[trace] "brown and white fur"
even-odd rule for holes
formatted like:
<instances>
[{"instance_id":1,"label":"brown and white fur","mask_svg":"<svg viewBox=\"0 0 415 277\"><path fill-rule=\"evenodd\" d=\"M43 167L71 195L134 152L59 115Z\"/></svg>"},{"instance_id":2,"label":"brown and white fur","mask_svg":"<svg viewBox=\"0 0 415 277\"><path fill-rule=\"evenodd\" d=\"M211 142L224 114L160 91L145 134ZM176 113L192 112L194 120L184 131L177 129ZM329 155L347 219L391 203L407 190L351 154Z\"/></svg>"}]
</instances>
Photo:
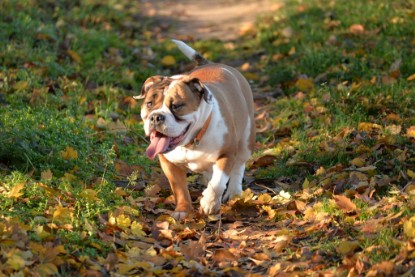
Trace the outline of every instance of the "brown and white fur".
<instances>
[{"instance_id":1,"label":"brown and white fur","mask_svg":"<svg viewBox=\"0 0 415 277\"><path fill-rule=\"evenodd\" d=\"M251 89L246 79L235 69L224 64L209 63L198 53L184 42L172 40L188 58L194 60L200 65L189 73L170 77L158 76L151 77L145 81L140 95L134 98L144 99L141 109L141 115L144 121L144 128L146 135L150 136L151 142L146 154L151 158L158 155L162 169L168 179L176 201L176 208L172 216L179 220L185 218L192 209L192 204L187 185L186 174L187 169L203 174L207 186L200 201L201 211L206 214L218 213L222 201L226 201L241 193L245 164L253 151L255 140L255 130L253 100ZM192 142L200 137L198 141Z\"/></svg>"}]
</instances>

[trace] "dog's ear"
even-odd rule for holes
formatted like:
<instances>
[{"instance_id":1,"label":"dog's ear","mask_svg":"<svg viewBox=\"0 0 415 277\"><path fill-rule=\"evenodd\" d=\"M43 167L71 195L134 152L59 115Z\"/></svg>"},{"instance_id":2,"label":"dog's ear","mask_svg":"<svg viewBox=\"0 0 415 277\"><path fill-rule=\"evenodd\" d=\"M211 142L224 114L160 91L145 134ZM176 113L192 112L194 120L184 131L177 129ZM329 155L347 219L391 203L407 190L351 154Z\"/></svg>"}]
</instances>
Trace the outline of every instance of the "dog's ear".
<instances>
[{"instance_id":1,"label":"dog's ear","mask_svg":"<svg viewBox=\"0 0 415 277\"><path fill-rule=\"evenodd\" d=\"M146 79L141 89L141 95L133 96L133 98L138 100L140 99L144 99L147 93L152 86L163 81L166 77L165 76L155 75L157 76L152 76Z\"/></svg>"},{"instance_id":2,"label":"dog's ear","mask_svg":"<svg viewBox=\"0 0 415 277\"><path fill-rule=\"evenodd\" d=\"M210 92L209 91L199 79L195 77L192 77L188 76L184 81L191 89L193 91L199 94L207 103L211 103L212 99L212 96Z\"/></svg>"}]
</instances>

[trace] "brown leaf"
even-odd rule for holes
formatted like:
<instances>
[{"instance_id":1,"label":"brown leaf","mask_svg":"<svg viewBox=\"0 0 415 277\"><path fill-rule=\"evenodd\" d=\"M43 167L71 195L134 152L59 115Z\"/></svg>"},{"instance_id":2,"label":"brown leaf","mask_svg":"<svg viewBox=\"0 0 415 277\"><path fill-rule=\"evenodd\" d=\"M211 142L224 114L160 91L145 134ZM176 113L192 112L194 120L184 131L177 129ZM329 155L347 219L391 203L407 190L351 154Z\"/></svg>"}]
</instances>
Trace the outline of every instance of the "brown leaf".
<instances>
[{"instance_id":1,"label":"brown leaf","mask_svg":"<svg viewBox=\"0 0 415 277\"><path fill-rule=\"evenodd\" d=\"M78 63L82 63L82 59L78 53L72 50L68 50L66 51L70 58L74 61Z\"/></svg>"},{"instance_id":2,"label":"brown leaf","mask_svg":"<svg viewBox=\"0 0 415 277\"><path fill-rule=\"evenodd\" d=\"M253 168L263 167L271 165L273 165L274 161L276 160L276 156L267 154L269 155L265 155L258 158L253 162Z\"/></svg>"},{"instance_id":3,"label":"brown leaf","mask_svg":"<svg viewBox=\"0 0 415 277\"><path fill-rule=\"evenodd\" d=\"M213 253L212 258L215 262L219 263L224 262L232 262L237 260L237 257L228 250L229 249L218 249Z\"/></svg>"},{"instance_id":4,"label":"brown leaf","mask_svg":"<svg viewBox=\"0 0 415 277\"><path fill-rule=\"evenodd\" d=\"M354 24L349 27L349 31L353 34L358 35L364 34L365 30L364 26L361 24Z\"/></svg>"},{"instance_id":5,"label":"brown leaf","mask_svg":"<svg viewBox=\"0 0 415 277\"><path fill-rule=\"evenodd\" d=\"M292 200L294 201L290 201L287 205L287 210L294 210L302 213L305 209L306 205L306 203L298 200Z\"/></svg>"},{"instance_id":6,"label":"brown leaf","mask_svg":"<svg viewBox=\"0 0 415 277\"><path fill-rule=\"evenodd\" d=\"M187 260L193 260L200 261L200 260L204 255L206 247L206 238L204 234L200 237L199 241L191 241L187 244L181 243L180 246L180 250L186 259Z\"/></svg>"},{"instance_id":7,"label":"brown leaf","mask_svg":"<svg viewBox=\"0 0 415 277\"><path fill-rule=\"evenodd\" d=\"M343 212L347 213L351 213L356 212L357 208L355 204L347 197L343 195L334 195L334 198L337 205Z\"/></svg>"}]
</instances>

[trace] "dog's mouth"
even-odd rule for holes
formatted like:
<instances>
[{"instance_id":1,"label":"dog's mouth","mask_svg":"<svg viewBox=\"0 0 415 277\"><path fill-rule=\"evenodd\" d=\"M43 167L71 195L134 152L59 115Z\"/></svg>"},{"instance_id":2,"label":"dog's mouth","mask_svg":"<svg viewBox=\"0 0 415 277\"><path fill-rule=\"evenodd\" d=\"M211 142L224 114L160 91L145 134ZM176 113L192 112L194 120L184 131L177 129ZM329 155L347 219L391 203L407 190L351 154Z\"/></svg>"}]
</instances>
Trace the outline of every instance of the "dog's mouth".
<instances>
[{"instance_id":1,"label":"dog's mouth","mask_svg":"<svg viewBox=\"0 0 415 277\"><path fill-rule=\"evenodd\" d=\"M190 123L179 136L175 137L170 137L162 133L155 130L150 134L150 144L147 149L146 152L147 156L151 159L154 159L157 154L161 153L165 153L170 151L177 147L183 140L185 137L190 127Z\"/></svg>"}]
</instances>

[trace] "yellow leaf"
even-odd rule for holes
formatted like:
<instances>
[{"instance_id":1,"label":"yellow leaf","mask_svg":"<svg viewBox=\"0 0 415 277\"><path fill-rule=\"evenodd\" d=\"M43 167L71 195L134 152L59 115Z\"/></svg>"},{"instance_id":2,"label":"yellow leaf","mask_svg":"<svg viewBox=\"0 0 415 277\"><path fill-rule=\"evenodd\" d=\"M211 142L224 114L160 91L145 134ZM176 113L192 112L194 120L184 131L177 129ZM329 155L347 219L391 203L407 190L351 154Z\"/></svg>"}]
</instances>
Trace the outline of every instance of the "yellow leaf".
<instances>
[{"instance_id":1,"label":"yellow leaf","mask_svg":"<svg viewBox=\"0 0 415 277\"><path fill-rule=\"evenodd\" d=\"M131 230L132 234L138 237L142 237L145 236L145 232L142 229L142 225L139 223L135 221L131 224Z\"/></svg>"},{"instance_id":2,"label":"yellow leaf","mask_svg":"<svg viewBox=\"0 0 415 277\"><path fill-rule=\"evenodd\" d=\"M12 269L16 270L23 269L21 268L25 267L25 260L18 254L20 253L16 251L12 251L12 252L7 254L8 257L7 262L7 263Z\"/></svg>"},{"instance_id":3,"label":"yellow leaf","mask_svg":"<svg viewBox=\"0 0 415 277\"><path fill-rule=\"evenodd\" d=\"M415 175L415 171L414 173L413 171L408 169L407 171L407 175L411 178L414 179Z\"/></svg>"},{"instance_id":4,"label":"yellow leaf","mask_svg":"<svg viewBox=\"0 0 415 277\"><path fill-rule=\"evenodd\" d=\"M40 225L39 225L33 229L33 230L40 239L42 240L50 236L50 233L46 231L44 231L44 227Z\"/></svg>"},{"instance_id":5,"label":"yellow leaf","mask_svg":"<svg viewBox=\"0 0 415 277\"><path fill-rule=\"evenodd\" d=\"M116 218L116 225L121 228L123 229L127 228L131 225L131 221L129 217L124 215L125 214L122 214Z\"/></svg>"},{"instance_id":6,"label":"yellow leaf","mask_svg":"<svg viewBox=\"0 0 415 277\"><path fill-rule=\"evenodd\" d=\"M162 57L161 63L162 65L167 67L172 66L176 63L175 58L173 56L169 55Z\"/></svg>"},{"instance_id":7,"label":"yellow leaf","mask_svg":"<svg viewBox=\"0 0 415 277\"><path fill-rule=\"evenodd\" d=\"M374 130L380 130L383 128L380 125L372 123L364 122L360 122L358 125L358 131L361 132L363 131L368 132Z\"/></svg>"},{"instance_id":8,"label":"yellow leaf","mask_svg":"<svg viewBox=\"0 0 415 277\"><path fill-rule=\"evenodd\" d=\"M63 180L70 181L74 181L76 178L76 176L70 173L64 173L64 176L62 178Z\"/></svg>"},{"instance_id":9,"label":"yellow leaf","mask_svg":"<svg viewBox=\"0 0 415 277\"><path fill-rule=\"evenodd\" d=\"M415 238L415 216L414 216L409 219L409 220L404 223L404 231L405 235L411 238Z\"/></svg>"},{"instance_id":10,"label":"yellow leaf","mask_svg":"<svg viewBox=\"0 0 415 277\"><path fill-rule=\"evenodd\" d=\"M411 138L415 138L415 126L412 126L408 128L406 134L406 136Z\"/></svg>"},{"instance_id":11,"label":"yellow leaf","mask_svg":"<svg viewBox=\"0 0 415 277\"><path fill-rule=\"evenodd\" d=\"M337 247L336 249L339 254L346 255L354 253L354 252L359 246L359 242L357 241L341 241Z\"/></svg>"},{"instance_id":12,"label":"yellow leaf","mask_svg":"<svg viewBox=\"0 0 415 277\"><path fill-rule=\"evenodd\" d=\"M53 174L51 170L49 169L42 171L41 174L41 179L46 180L51 180L53 178Z\"/></svg>"},{"instance_id":13,"label":"yellow leaf","mask_svg":"<svg viewBox=\"0 0 415 277\"><path fill-rule=\"evenodd\" d=\"M76 159L78 158L78 154L76 150L73 148L69 146L67 146L66 149L60 152L62 158L66 160Z\"/></svg>"},{"instance_id":14,"label":"yellow leaf","mask_svg":"<svg viewBox=\"0 0 415 277\"><path fill-rule=\"evenodd\" d=\"M69 55L71 59L78 63L82 63L82 60L79 54L72 50L67 50L67 54Z\"/></svg>"},{"instance_id":15,"label":"yellow leaf","mask_svg":"<svg viewBox=\"0 0 415 277\"><path fill-rule=\"evenodd\" d=\"M58 206L54 212L53 215L53 219L62 223L67 223L72 221L73 217L73 212L70 208Z\"/></svg>"},{"instance_id":16,"label":"yellow leaf","mask_svg":"<svg viewBox=\"0 0 415 277\"><path fill-rule=\"evenodd\" d=\"M241 196L242 199L244 199L244 202L248 202L249 201L254 197L254 194L249 188L244 191L242 191Z\"/></svg>"},{"instance_id":17,"label":"yellow leaf","mask_svg":"<svg viewBox=\"0 0 415 277\"><path fill-rule=\"evenodd\" d=\"M269 206L262 206L262 209L267 212L268 216L268 219L274 219L277 215L277 211L272 208Z\"/></svg>"},{"instance_id":18,"label":"yellow leaf","mask_svg":"<svg viewBox=\"0 0 415 277\"><path fill-rule=\"evenodd\" d=\"M411 75L407 78L407 81L411 81L415 80L415 73Z\"/></svg>"},{"instance_id":19,"label":"yellow leaf","mask_svg":"<svg viewBox=\"0 0 415 277\"><path fill-rule=\"evenodd\" d=\"M258 196L258 201L262 202L263 203L269 203L272 199L272 197L268 194L262 194Z\"/></svg>"},{"instance_id":20,"label":"yellow leaf","mask_svg":"<svg viewBox=\"0 0 415 277\"><path fill-rule=\"evenodd\" d=\"M259 80L259 75L253 72L244 72L243 75L244 75L246 79L255 81Z\"/></svg>"},{"instance_id":21,"label":"yellow leaf","mask_svg":"<svg viewBox=\"0 0 415 277\"><path fill-rule=\"evenodd\" d=\"M14 84L13 87L14 90L19 91L27 89L29 86L29 82L24 80L23 81L19 81Z\"/></svg>"},{"instance_id":22,"label":"yellow leaf","mask_svg":"<svg viewBox=\"0 0 415 277\"><path fill-rule=\"evenodd\" d=\"M318 170L317 168L315 175L317 175L317 176L325 174L326 172L325 168L321 166Z\"/></svg>"},{"instance_id":23,"label":"yellow leaf","mask_svg":"<svg viewBox=\"0 0 415 277\"><path fill-rule=\"evenodd\" d=\"M23 192L20 191L25 187L25 183L17 183L10 191L8 195L9 198L18 198L23 195Z\"/></svg>"},{"instance_id":24,"label":"yellow leaf","mask_svg":"<svg viewBox=\"0 0 415 277\"><path fill-rule=\"evenodd\" d=\"M389 134L394 135L398 135L401 131L402 128L401 125L396 125L392 124L394 125L389 125L385 127L385 129Z\"/></svg>"},{"instance_id":25,"label":"yellow leaf","mask_svg":"<svg viewBox=\"0 0 415 277\"><path fill-rule=\"evenodd\" d=\"M42 276L47 276L51 275L58 274L58 268L52 263L43 263L45 264L40 264L36 266L36 271Z\"/></svg>"},{"instance_id":26,"label":"yellow leaf","mask_svg":"<svg viewBox=\"0 0 415 277\"><path fill-rule=\"evenodd\" d=\"M96 201L100 199L97 196L97 192L95 190L91 189L87 189L83 190L80 194L80 198L81 197L89 201Z\"/></svg>"},{"instance_id":27,"label":"yellow leaf","mask_svg":"<svg viewBox=\"0 0 415 277\"><path fill-rule=\"evenodd\" d=\"M304 189L309 188L310 188L310 182L306 177L302 185L302 186ZM317 175L317 172L316 173Z\"/></svg>"},{"instance_id":28,"label":"yellow leaf","mask_svg":"<svg viewBox=\"0 0 415 277\"><path fill-rule=\"evenodd\" d=\"M298 79L295 85L296 85L297 89L303 92L308 92L312 91L314 87L314 83L313 80L309 79L300 78L302 79Z\"/></svg>"},{"instance_id":29,"label":"yellow leaf","mask_svg":"<svg viewBox=\"0 0 415 277\"><path fill-rule=\"evenodd\" d=\"M363 167L365 164L365 159L361 158L360 159L359 157L354 159L350 162L353 166L354 165L357 167Z\"/></svg>"}]
</instances>

